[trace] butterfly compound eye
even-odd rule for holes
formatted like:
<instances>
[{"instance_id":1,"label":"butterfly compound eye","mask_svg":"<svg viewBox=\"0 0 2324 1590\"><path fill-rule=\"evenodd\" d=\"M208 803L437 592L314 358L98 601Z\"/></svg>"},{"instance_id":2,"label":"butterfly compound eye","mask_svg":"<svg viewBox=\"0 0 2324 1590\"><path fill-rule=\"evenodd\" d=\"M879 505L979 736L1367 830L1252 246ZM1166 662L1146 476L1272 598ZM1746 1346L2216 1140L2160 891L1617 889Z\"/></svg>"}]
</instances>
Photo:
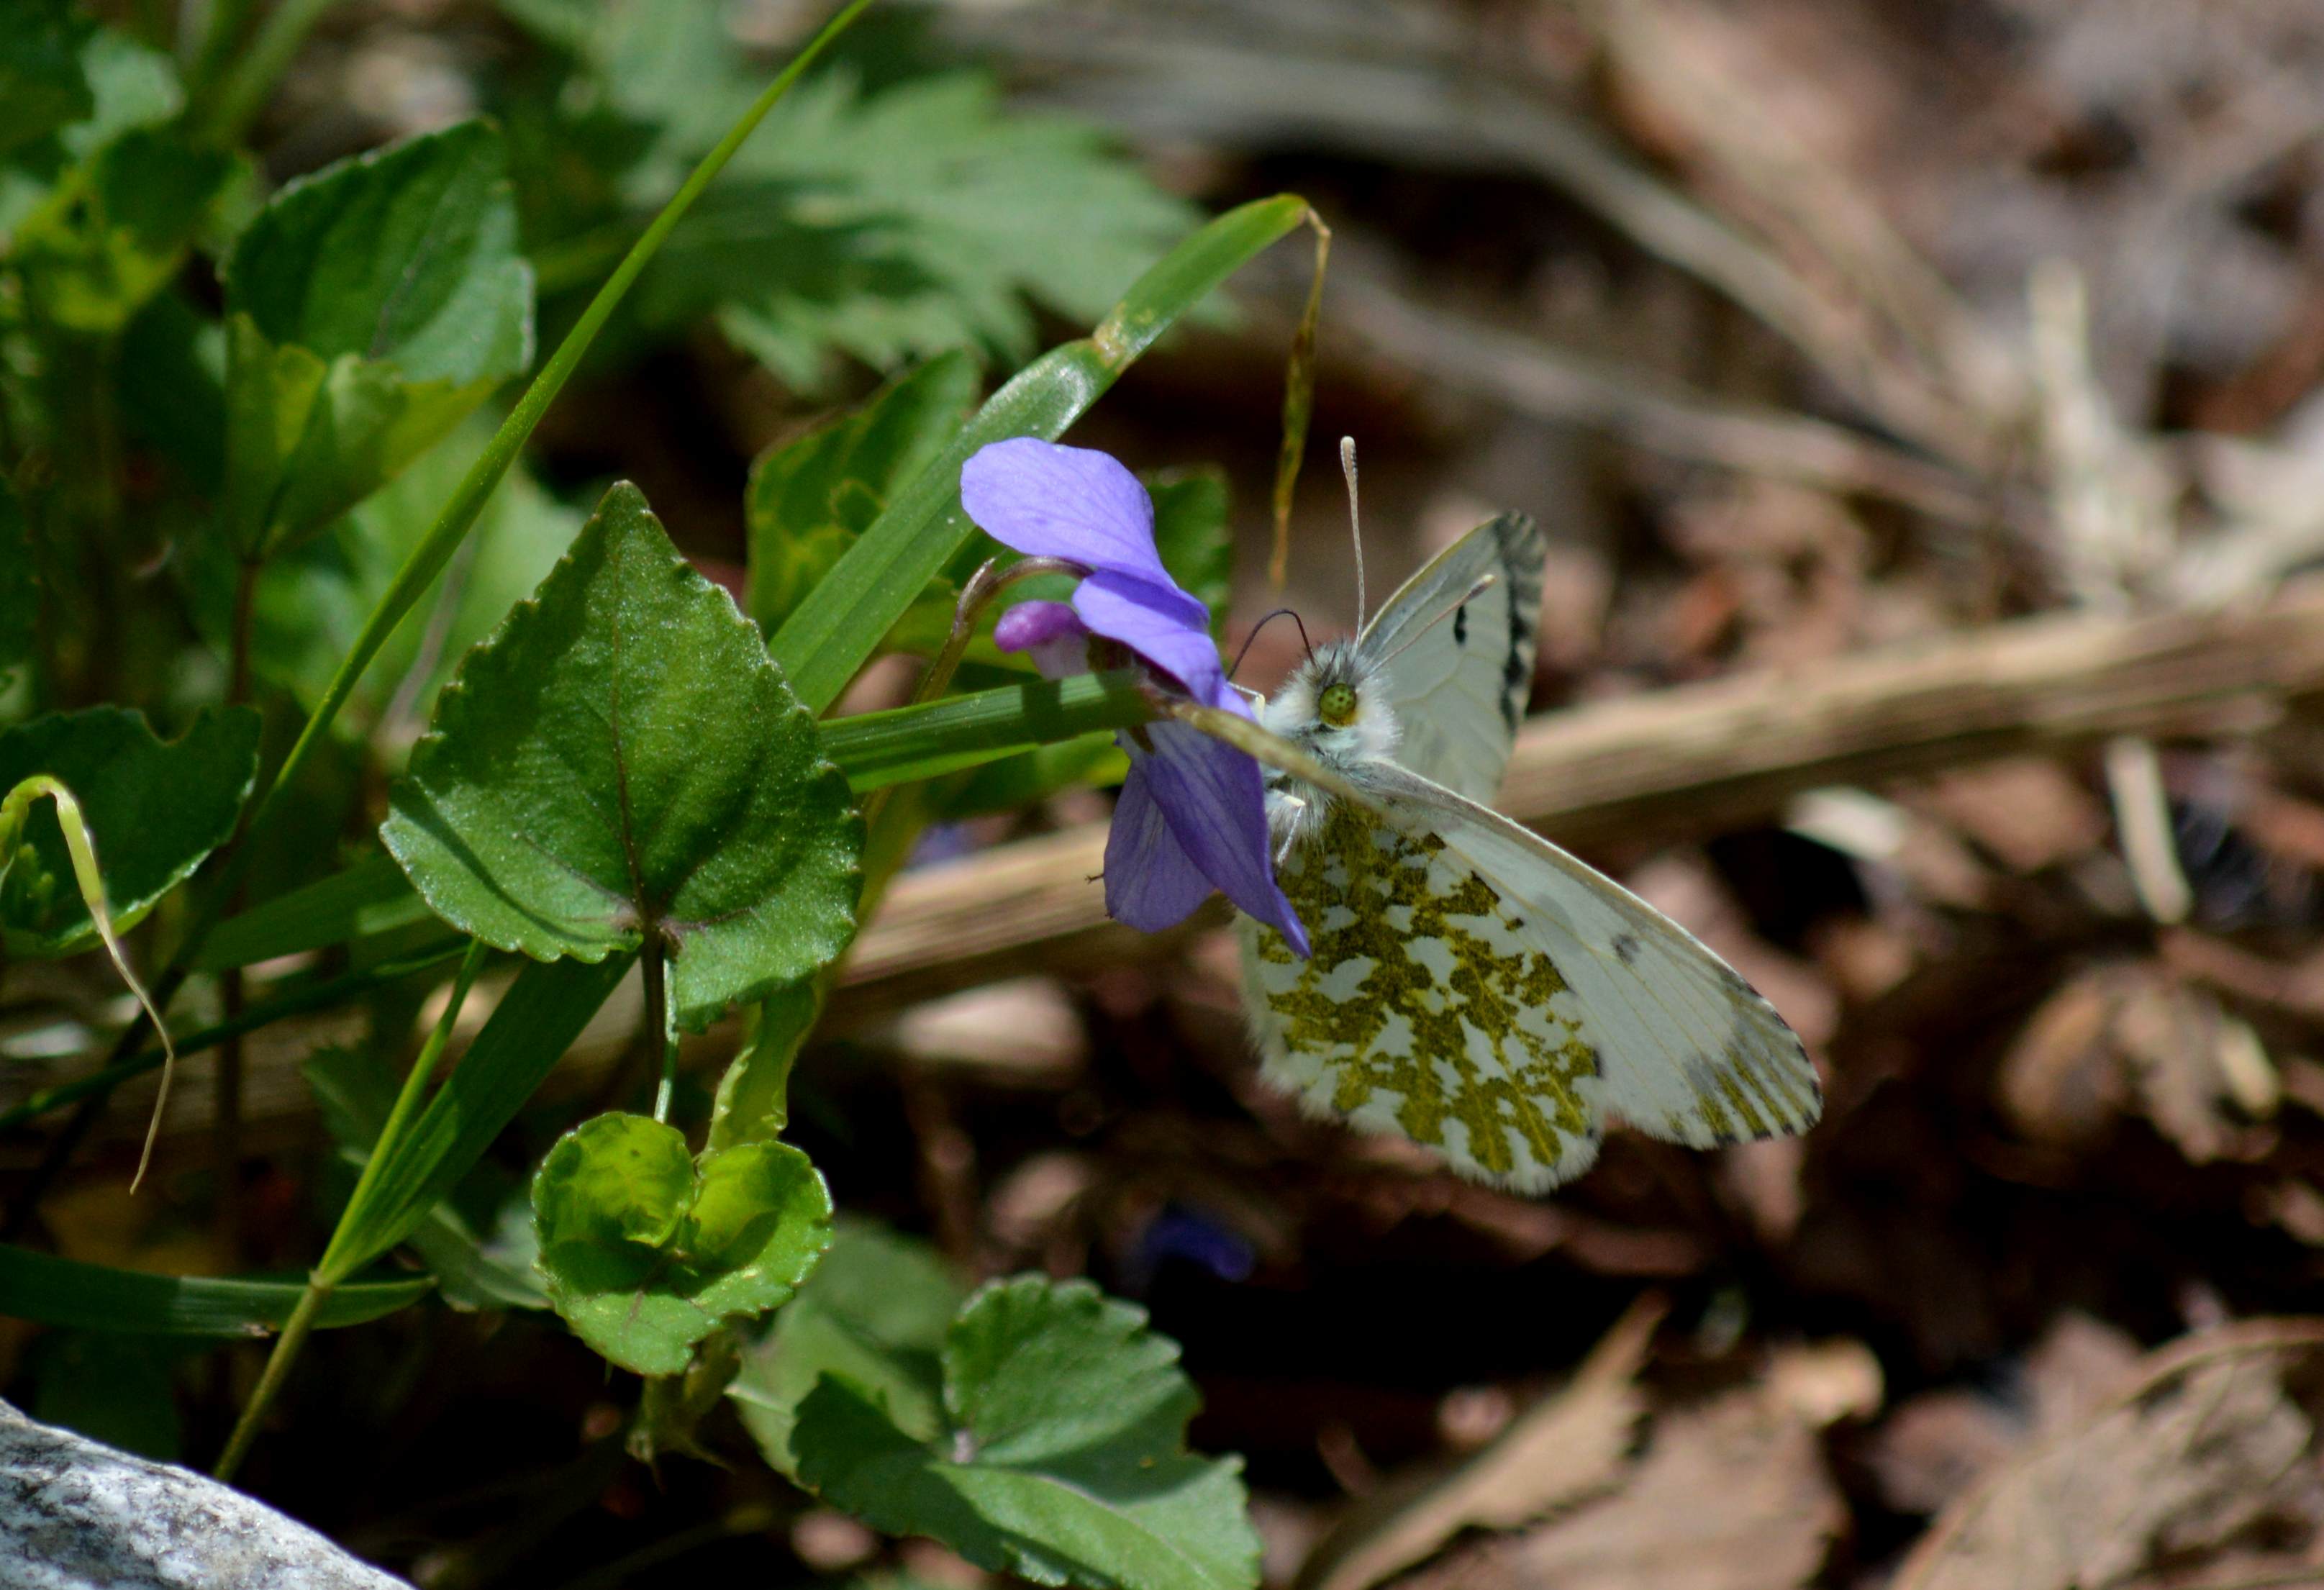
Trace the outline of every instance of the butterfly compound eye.
<instances>
[{"instance_id":1,"label":"butterfly compound eye","mask_svg":"<svg viewBox=\"0 0 2324 1590\"><path fill-rule=\"evenodd\" d=\"M1352 722L1358 712L1358 695L1353 686L1345 683L1333 683L1322 691L1318 703L1318 715L1325 726L1335 729L1344 728Z\"/></svg>"}]
</instances>

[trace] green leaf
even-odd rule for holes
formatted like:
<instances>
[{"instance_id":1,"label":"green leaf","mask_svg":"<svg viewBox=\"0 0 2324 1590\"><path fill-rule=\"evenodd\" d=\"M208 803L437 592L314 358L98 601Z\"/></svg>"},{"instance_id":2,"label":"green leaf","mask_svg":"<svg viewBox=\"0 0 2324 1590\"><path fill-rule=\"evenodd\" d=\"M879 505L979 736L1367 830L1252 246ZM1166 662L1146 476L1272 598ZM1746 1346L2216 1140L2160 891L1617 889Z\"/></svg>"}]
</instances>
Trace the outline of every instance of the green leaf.
<instances>
[{"instance_id":1,"label":"green leaf","mask_svg":"<svg viewBox=\"0 0 2324 1590\"><path fill-rule=\"evenodd\" d=\"M210 1337L265 1336L287 1321L303 1291L303 1282L248 1281L160 1274L76 1262L13 1245L0 1245L0 1315L81 1329ZM430 1279L416 1279L342 1284L325 1305L316 1324L327 1328L361 1324L404 1308L433 1289Z\"/></svg>"},{"instance_id":2,"label":"green leaf","mask_svg":"<svg viewBox=\"0 0 2324 1590\"><path fill-rule=\"evenodd\" d=\"M230 835L255 775L260 721L245 707L204 712L176 742L160 741L140 713L106 707L44 717L0 732L0 791L34 775L50 775L76 792L92 833L115 929L124 933ZM23 843L14 858L0 857L0 927L9 956L48 958L75 953L97 942L97 929L74 886L65 840L53 814L43 805L30 814Z\"/></svg>"},{"instance_id":3,"label":"green leaf","mask_svg":"<svg viewBox=\"0 0 2324 1590\"><path fill-rule=\"evenodd\" d=\"M542 1272L554 1306L584 1338L612 1361L645 1374L668 1375L684 1370L696 1345L727 1319L761 1314L788 1300L830 1242L831 1205L822 1181L805 1154L787 1144L765 1141L690 1157L677 1129L643 1117L613 1113L585 1122L551 1148L534 1181L533 1200Z\"/></svg>"},{"instance_id":4,"label":"green leaf","mask_svg":"<svg viewBox=\"0 0 2324 1590\"><path fill-rule=\"evenodd\" d=\"M826 1374L840 1376L881 1401L893 1422L918 1439L935 1440L945 1429L941 1356L947 1330L966 1291L933 1247L860 1218L844 1218L837 1222L829 1251L762 1337L752 1346L728 1393L770 1465L789 1477L798 1474L790 1438L800 1404Z\"/></svg>"},{"instance_id":5,"label":"green leaf","mask_svg":"<svg viewBox=\"0 0 2324 1590\"><path fill-rule=\"evenodd\" d=\"M1116 286L1149 265L1194 218L1185 204L1159 191L1098 127L1072 116L1006 111L995 83L982 72L952 72L866 93L837 69L793 97L783 136L746 153L721 214L697 216L693 240L681 231L663 268L672 278L692 268L724 307L719 318L729 335L794 384L812 384L831 345L880 368L965 343L1018 363L1037 346L1027 299L1077 321L1102 314Z\"/></svg>"},{"instance_id":6,"label":"green leaf","mask_svg":"<svg viewBox=\"0 0 2324 1590\"><path fill-rule=\"evenodd\" d=\"M486 446L492 428L479 420L469 423L363 502L334 528L271 559L257 583L252 646L254 666L262 676L288 686L304 705L318 700L406 557L423 540L438 510ZM584 515L552 499L521 465L512 469L486 503L463 547L460 577L447 581L433 605L410 612L380 650L349 703L348 731L366 734L395 707L391 758L402 750L404 724L421 724L463 656L544 579L577 535ZM217 634L229 622L234 568L221 556L209 574Z\"/></svg>"},{"instance_id":7,"label":"green leaf","mask_svg":"<svg viewBox=\"0 0 2324 1590\"><path fill-rule=\"evenodd\" d=\"M762 629L771 632L806 599L844 551L877 519L899 487L914 478L959 429L977 391L975 366L956 351L938 357L887 384L854 411L766 452L754 463L745 501L749 537L749 573L744 606Z\"/></svg>"},{"instance_id":8,"label":"green leaf","mask_svg":"<svg viewBox=\"0 0 2324 1590\"><path fill-rule=\"evenodd\" d=\"M751 1013L748 1036L718 1083L705 1145L714 1150L776 1138L788 1123L788 1084L798 1048L820 1014L821 1001L816 979L805 979L775 990Z\"/></svg>"},{"instance_id":9,"label":"green leaf","mask_svg":"<svg viewBox=\"0 0 2324 1590\"><path fill-rule=\"evenodd\" d=\"M260 558L325 526L397 473L531 359L531 280L517 245L516 213L496 130L474 121L337 164L285 188L240 236L226 268L228 364L228 472L223 518L228 541L244 558Z\"/></svg>"},{"instance_id":10,"label":"green leaf","mask_svg":"<svg viewBox=\"0 0 2324 1590\"><path fill-rule=\"evenodd\" d=\"M1057 437L1166 330L1239 268L1301 223L1309 208L1296 195L1284 195L1247 204L1209 223L1141 276L1090 337L1054 348L1002 386L935 461L899 491L884 513L843 556L808 604L791 614L768 645L809 711L827 709L905 611L960 548L973 528L958 505L959 470L967 458L990 442L1022 435Z\"/></svg>"},{"instance_id":11,"label":"green leaf","mask_svg":"<svg viewBox=\"0 0 2324 1590\"><path fill-rule=\"evenodd\" d=\"M1259 1582L1259 1541L1248 1521L1237 1460L1203 1460L1185 1452L1183 1432L1199 1400L1176 1362L1176 1345L1148 1330L1143 1310L1105 1298L1089 1284L1028 1276L989 1285L973 1299L946 1332L942 1358L944 1425L932 1438L908 1428L874 1390L830 1374L800 1402L790 1439L801 1479L827 1500L889 1532L930 1535L980 1566L1042 1582L1139 1590L1246 1590Z\"/></svg>"},{"instance_id":12,"label":"green leaf","mask_svg":"<svg viewBox=\"0 0 2324 1590\"><path fill-rule=\"evenodd\" d=\"M189 142L175 125L134 129L92 156L70 205L50 214L45 224L24 227L14 252L35 313L55 326L92 335L121 331L148 299L175 276L236 164L229 154Z\"/></svg>"},{"instance_id":13,"label":"green leaf","mask_svg":"<svg viewBox=\"0 0 2324 1590\"><path fill-rule=\"evenodd\" d=\"M534 1248L528 1208L520 1221L503 1220L489 1236L480 1236L449 1197L432 1207L409 1234L409 1241L438 1280L447 1301L463 1309L548 1308L549 1302L533 1270ZM376 1053L327 1046L311 1054L300 1068L314 1090L324 1121L351 1167L360 1172L390 1115L397 1088L396 1079ZM493 1167L487 1161L470 1172L470 1184ZM524 1203L521 1195L504 1206L511 1213Z\"/></svg>"},{"instance_id":14,"label":"green leaf","mask_svg":"<svg viewBox=\"0 0 2324 1590\"><path fill-rule=\"evenodd\" d=\"M95 101L82 61L83 49L95 26L67 0L20 0L7 27L0 32L0 155L95 113Z\"/></svg>"},{"instance_id":15,"label":"green leaf","mask_svg":"<svg viewBox=\"0 0 2324 1590\"><path fill-rule=\"evenodd\" d=\"M490 944L547 960L567 955L592 961L637 950L648 931L661 933L674 951L669 984L678 1023L698 1031L728 1006L805 976L844 950L853 934L862 833L843 775L821 758L814 723L794 701L750 622L676 552L634 486L617 485L540 591L466 659L393 795L382 837L438 914Z\"/></svg>"},{"instance_id":16,"label":"green leaf","mask_svg":"<svg viewBox=\"0 0 2324 1590\"><path fill-rule=\"evenodd\" d=\"M39 585L32 561L26 520L22 502L5 474L0 474L0 686L5 686L10 675L32 657L36 630L39 602Z\"/></svg>"},{"instance_id":17,"label":"green leaf","mask_svg":"<svg viewBox=\"0 0 2324 1590\"><path fill-rule=\"evenodd\" d=\"M549 1074L628 970L627 959L616 958L596 964L572 960L525 966L475 1039L401 1140L390 1149L360 1210L351 1205L327 1250L322 1267L337 1275L347 1275L405 1239L440 1199L449 1195Z\"/></svg>"}]
</instances>

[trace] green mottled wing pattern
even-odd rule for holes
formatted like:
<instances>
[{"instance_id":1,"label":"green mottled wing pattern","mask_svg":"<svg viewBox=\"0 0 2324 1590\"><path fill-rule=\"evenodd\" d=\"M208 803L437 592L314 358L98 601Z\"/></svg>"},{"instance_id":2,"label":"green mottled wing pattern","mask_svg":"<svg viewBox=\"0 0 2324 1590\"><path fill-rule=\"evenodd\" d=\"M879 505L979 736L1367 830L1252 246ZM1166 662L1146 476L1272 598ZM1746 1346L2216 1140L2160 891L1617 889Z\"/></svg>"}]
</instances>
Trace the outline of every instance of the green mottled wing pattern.
<instances>
[{"instance_id":1,"label":"green mottled wing pattern","mask_svg":"<svg viewBox=\"0 0 2324 1590\"><path fill-rule=\"evenodd\" d=\"M1317 830L1285 863L1279 879L1308 931L1314 954L1300 960L1274 930L1243 918L1247 998L1269 1080L1293 1093L1311 1113L1343 1117L1358 1128L1399 1134L1439 1151L1462 1175L1522 1190L1541 1190L1579 1174L1596 1157L1605 1080L1580 1006L1553 952L1498 887L1433 834L1408 832L1347 803L1335 803Z\"/></svg>"}]
</instances>

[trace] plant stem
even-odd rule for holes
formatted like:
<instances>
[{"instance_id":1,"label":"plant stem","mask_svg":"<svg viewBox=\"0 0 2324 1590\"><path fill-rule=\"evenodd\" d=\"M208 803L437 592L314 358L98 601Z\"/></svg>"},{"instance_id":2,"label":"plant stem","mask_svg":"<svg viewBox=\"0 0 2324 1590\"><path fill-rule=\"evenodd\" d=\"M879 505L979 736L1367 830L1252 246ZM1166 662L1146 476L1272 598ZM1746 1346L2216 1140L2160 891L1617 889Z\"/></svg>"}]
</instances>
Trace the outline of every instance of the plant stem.
<instances>
[{"instance_id":1,"label":"plant stem","mask_svg":"<svg viewBox=\"0 0 2324 1590\"><path fill-rule=\"evenodd\" d=\"M242 1034L236 1025L244 1010L246 990L243 968L227 969L220 978L221 1016L230 1034L219 1047L213 1075L212 1158L215 1190L215 1236L222 1264L228 1271L239 1266L242 1248L242 1121L244 1071ZM246 557L238 566L231 618L227 705L246 703L251 688L251 658L255 590L262 565L258 560ZM238 910L246 891L237 888L226 909Z\"/></svg>"},{"instance_id":2,"label":"plant stem","mask_svg":"<svg viewBox=\"0 0 2324 1590\"><path fill-rule=\"evenodd\" d=\"M319 1271L310 1275L295 1310L273 1346L259 1382L246 1403L212 1473L221 1482L230 1481L254 1441L260 1424L335 1286L321 1278Z\"/></svg>"},{"instance_id":3,"label":"plant stem","mask_svg":"<svg viewBox=\"0 0 2324 1590\"><path fill-rule=\"evenodd\" d=\"M471 940L456 971L447 1005L411 1067L379 1134L317 1272L334 1284L345 1279L347 1266L343 1243L344 1234L351 1228L351 1217L362 1210L392 1146L398 1144L421 1104L427 1084L447 1043L475 980L490 950L482 940Z\"/></svg>"},{"instance_id":4,"label":"plant stem","mask_svg":"<svg viewBox=\"0 0 2324 1590\"><path fill-rule=\"evenodd\" d=\"M648 1056L659 1055L659 1077L652 1114L656 1122L667 1123L673 1095L678 1052L670 1034L665 939L658 924L650 924L645 936L641 965L643 996L639 1045Z\"/></svg>"},{"instance_id":5,"label":"plant stem","mask_svg":"<svg viewBox=\"0 0 2324 1590\"><path fill-rule=\"evenodd\" d=\"M259 1382L242 1411L213 1474L220 1481L229 1480L246 1454L269 1406L280 1390L321 1309L352 1268L344 1256L343 1241L364 1209L382 1168L419 1110L429 1080L455 1028L471 987L489 951L482 941L471 940L455 977L446 1006L406 1076L320 1262L312 1270L294 1312L275 1342Z\"/></svg>"},{"instance_id":6,"label":"plant stem","mask_svg":"<svg viewBox=\"0 0 2324 1590\"><path fill-rule=\"evenodd\" d=\"M164 1007L184 982L196 954L248 873L253 850L246 835L267 828L279 814L291 787L381 647L449 559L521 447L626 293L687 210L777 102L872 0L851 0L789 63L696 168L623 259L495 434L374 611L244 828L243 841L230 844L218 872L198 897L185 933L155 981L157 1006ZM14 1236L27 1226L41 1195L71 1157L103 1108L104 1093L92 1094L45 1153L0 1227L0 1236ZM109 1062L116 1063L134 1052L145 1035L142 1016L117 1039ZM285 10L314 0L286 0Z\"/></svg>"}]
</instances>

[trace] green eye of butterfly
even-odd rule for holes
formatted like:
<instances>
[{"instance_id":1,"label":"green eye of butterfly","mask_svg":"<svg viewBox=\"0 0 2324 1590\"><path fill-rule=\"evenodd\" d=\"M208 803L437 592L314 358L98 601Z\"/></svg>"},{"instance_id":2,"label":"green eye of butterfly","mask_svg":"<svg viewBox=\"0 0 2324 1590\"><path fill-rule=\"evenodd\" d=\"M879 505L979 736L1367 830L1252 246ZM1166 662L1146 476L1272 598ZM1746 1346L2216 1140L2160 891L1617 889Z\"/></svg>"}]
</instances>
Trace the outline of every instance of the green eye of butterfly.
<instances>
[{"instance_id":1,"label":"green eye of butterfly","mask_svg":"<svg viewBox=\"0 0 2324 1590\"><path fill-rule=\"evenodd\" d=\"M1321 694L1318 704L1319 716L1326 726L1335 729L1344 728L1353 721L1358 711L1358 695L1352 685L1342 682L1328 685Z\"/></svg>"}]
</instances>

